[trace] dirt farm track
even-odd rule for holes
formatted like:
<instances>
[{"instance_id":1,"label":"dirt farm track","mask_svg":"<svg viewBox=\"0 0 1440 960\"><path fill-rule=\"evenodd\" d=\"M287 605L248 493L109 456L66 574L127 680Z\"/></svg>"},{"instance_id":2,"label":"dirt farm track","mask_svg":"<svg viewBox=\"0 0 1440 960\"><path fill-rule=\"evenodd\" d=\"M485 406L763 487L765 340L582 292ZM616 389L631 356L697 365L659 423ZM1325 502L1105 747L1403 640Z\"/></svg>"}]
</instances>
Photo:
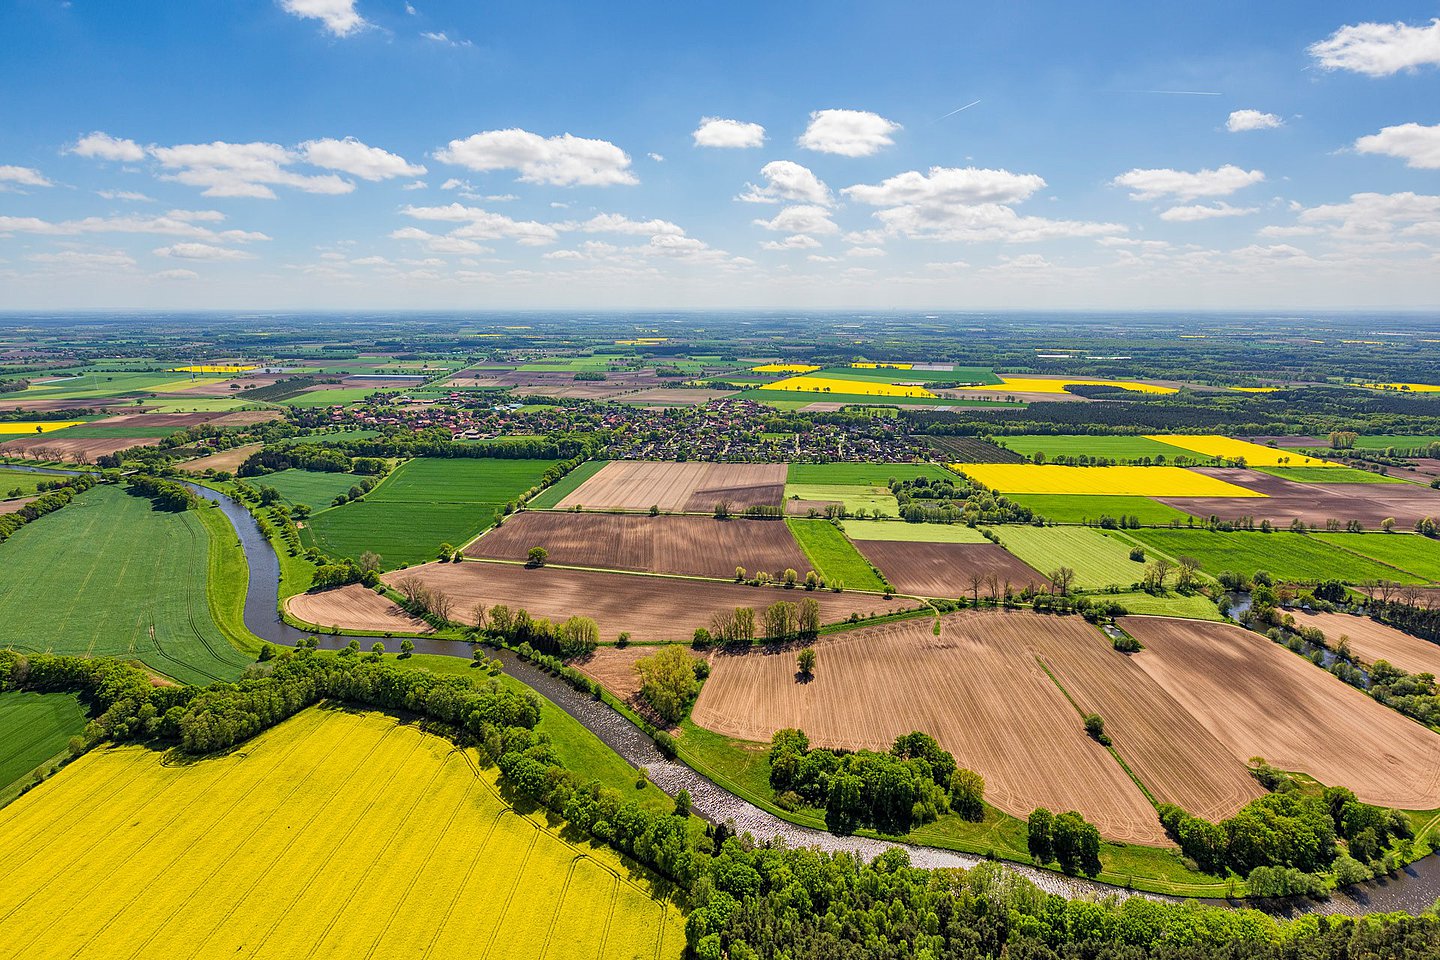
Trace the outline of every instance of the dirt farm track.
<instances>
[{"instance_id":1,"label":"dirt farm track","mask_svg":"<svg viewBox=\"0 0 1440 960\"><path fill-rule=\"evenodd\" d=\"M1257 754L1283 769L1303 771L1328 784L1348 786L1367 802L1412 809L1440 807L1440 737L1375 702L1294 654L1237 626L1134 616L1123 623L1147 648L1132 657L1115 652L1105 636L1079 618L1054 618L1023 612L973 611L944 617L940 636L933 635L930 622L918 620L859 629L816 644L819 661L814 681L796 683L793 652L717 655L692 717L698 725L738 739L763 742L783 726L804 729L816 745L885 750L896 735L916 729L931 733L963 764L987 777L987 800L1022 818L1037 805L1084 812L1112 840L1165 843L1153 810L1120 764L1082 731L1081 712L1101 713L1119 754L1155 797L1212 819L1227 816L1261 792L1244 765Z\"/></svg>"},{"instance_id":2,"label":"dirt farm track","mask_svg":"<svg viewBox=\"0 0 1440 960\"><path fill-rule=\"evenodd\" d=\"M488 559L524 561L530 547L544 547L552 564L730 579L739 565L752 574L761 571L777 574L790 567L803 575L810 565L783 522L776 520L722 520L698 516L650 516L630 514L565 514L527 511L506 520L503 525L486 533L464 551L467 556Z\"/></svg>"}]
</instances>

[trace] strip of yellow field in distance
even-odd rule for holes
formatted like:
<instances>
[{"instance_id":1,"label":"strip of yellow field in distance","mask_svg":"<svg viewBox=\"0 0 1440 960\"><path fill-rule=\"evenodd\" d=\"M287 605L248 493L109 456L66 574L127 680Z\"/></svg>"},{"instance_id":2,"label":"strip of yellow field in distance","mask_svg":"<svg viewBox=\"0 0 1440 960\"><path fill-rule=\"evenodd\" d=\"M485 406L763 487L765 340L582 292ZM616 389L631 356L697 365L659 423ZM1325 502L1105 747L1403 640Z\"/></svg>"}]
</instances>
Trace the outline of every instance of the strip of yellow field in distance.
<instances>
[{"instance_id":1,"label":"strip of yellow field in distance","mask_svg":"<svg viewBox=\"0 0 1440 960\"><path fill-rule=\"evenodd\" d=\"M970 386L958 388L964 390L994 392L1004 390L1027 393L1045 393L1062 394L1067 392L1065 388L1072 385L1093 386L1111 386L1142 393L1157 394L1172 394L1178 392L1176 388L1135 381L1076 378L1050 379L1000 376L1002 384Z\"/></svg>"},{"instance_id":2,"label":"strip of yellow field in distance","mask_svg":"<svg viewBox=\"0 0 1440 960\"><path fill-rule=\"evenodd\" d=\"M802 374L821 369L818 365L800 364L769 363L751 368L751 372L762 373L783 373Z\"/></svg>"},{"instance_id":3,"label":"strip of yellow field in distance","mask_svg":"<svg viewBox=\"0 0 1440 960\"><path fill-rule=\"evenodd\" d=\"M0 434L26 434L51 433L81 424L84 421L11 421L9 422L0 422Z\"/></svg>"},{"instance_id":4,"label":"strip of yellow field in distance","mask_svg":"<svg viewBox=\"0 0 1440 960\"><path fill-rule=\"evenodd\" d=\"M1121 466L1077 467L1046 464L950 464L951 468L1003 494L1046 494L1121 495L1155 497L1212 497L1261 498L1264 494L1184 468L1163 466Z\"/></svg>"},{"instance_id":5,"label":"strip of yellow field in distance","mask_svg":"<svg viewBox=\"0 0 1440 960\"><path fill-rule=\"evenodd\" d=\"M1440 392L1440 385L1409 383L1365 383L1358 386L1381 390L1404 392Z\"/></svg>"},{"instance_id":6,"label":"strip of yellow field in distance","mask_svg":"<svg viewBox=\"0 0 1440 960\"><path fill-rule=\"evenodd\" d=\"M173 368L171 372L202 373L240 373L257 369L256 365L191 365Z\"/></svg>"},{"instance_id":7,"label":"strip of yellow field in distance","mask_svg":"<svg viewBox=\"0 0 1440 960\"><path fill-rule=\"evenodd\" d=\"M797 376L763 385L760 389L773 391L813 393L825 393L890 397L935 398L935 394L922 388L913 386L900 386L879 382L812 376Z\"/></svg>"},{"instance_id":8,"label":"strip of yellow field in distance","mask_svg":"<svg viewBox=\"0 0 1440 960\"><path fill-rule=\"evenodd\" d=\"M849 367L857 369L893 369L908 370L913 369L913 363L893 363L871 362L852 362Z\"/></svg>"},{"instance_id":9,"label":"strip of yellow field in distance","mask_svg":"<svg viewBox=\"0 0 1440 960\"><path fill-rule=\"evenodd\" d=\"M1338 464L1307 456L1290 449L1279 449L1216 435L1146 435L1148 439L1197 454L1229 460L1236 460L1243 458L1248 466L1334 467Z\"/></svg>"},{"instance_id":10,"label":"strip of yellow field in distance","mask_svg":"<svg viewBox=\"0 0 1440 960\"><path fill-rule=\"evenodd\" d=\"M1254 393L1268 393L1277 391L1281 388L1275 387L1228 387L1227 389L1237 392Z\"/></svg>"}]
</instances>

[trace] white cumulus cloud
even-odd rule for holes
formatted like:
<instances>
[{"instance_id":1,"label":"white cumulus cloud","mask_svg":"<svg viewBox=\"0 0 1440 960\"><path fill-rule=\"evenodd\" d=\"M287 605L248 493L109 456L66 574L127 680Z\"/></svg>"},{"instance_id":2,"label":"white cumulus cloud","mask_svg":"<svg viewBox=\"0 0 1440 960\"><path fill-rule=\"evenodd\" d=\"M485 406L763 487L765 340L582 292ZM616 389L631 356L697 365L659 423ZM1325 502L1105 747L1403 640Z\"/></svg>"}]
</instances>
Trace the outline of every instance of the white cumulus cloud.
<instances>
[{"instance_id":1,"label":"white cumulus cloud","mask_svg":"<svg viewBox=\"0 0 1440 960\"><path fill-rule=\"evenodd\" d=\"M759 173L765 181L764 185L747 184L745 190L737 199L745 202L774 203L789 201L827 206L832 203L831 191L812 171L800 164L786 160L777 160L766 164Z\"/></svg>"},{"instance_id":2,"label":"white cumulus cloud","mask_svg":"<svg viewBox=\"0 0 1440 960\"><path fill-rule=\"evenodd\" d=\"M1169 222L1192 222L1213 219L1248 215L1256 212L1258 208L1238 208L1221 201L1211 205L1201 204L1171 207L1159 215L1160 219Z\"/></svg>"},{"instance_id":3,"label":"white cumulus cloud","mask_svg":"<svg viewBox=\"0 0 1440 960\"><path fill-rule=\"evenodd\" d=\"M1243 188L1264 181L1265 175L1259 170L1246 171L1237 166L1228 164L1216 169L1207 169L1191 172L1168 169L1133 169L1113 179L1113 185L1130 189L1132 200L1152 200L1167 196L1172 196L1182 201L1203 197L1228 196Z\"/></svg>"},{"instance_id":4,"label":"white cumulus cloud","mask_svg":"<svg viewBox=\"0 0 1440 960\"><path fill-rule=\"evenodd\" d=\"M325 29L334 36L346 37L371 25L355 9L355 0L279 0L283 10L299 18L320 20Z\"/></svg>"},{"instance_id":5,"label":"white cumulus cloud","mask_svg":"<svg viewBox=\"0 0 1440 960\"><path fill-rule=\"evenodd\" d=\"M202 195L214 197L242 197L274 199L276 195L271 187L278 185L318 194L347 194L355 189L353 183L335 175L304 175L287 168L298 158L293 152L280 145L260 142L234 143L218 141L206 144L184 144L167 147L152 147L149 152L169 171L164 178L192 186L203 187Z\"/></svg>"},{"instance_id":6,"label":"white cumulus cloud","mask_svg":"<svg viewBox=\"0 0 1440 960\"><path fill-rule=\"evenodd\" d=\"M1382 128L1378 133L1358 138L1353 147L1360 153L1384 155L1404 159L1408 167L1422 169L1440 169L1440 124L1425 127L1414 122Z\"/></svg>"},{"instance_id":7,"label":"white cumulus cloud","mask_svg":"<svg viewBox=\"0 0 1440 960\"><path fill-rule=\"evenodd\" d=\"M233 261L254 259L254 255L242 250L231 248L213 246L208 244L186 242L158 248L153 251L158 256L190 260L211 261Z\"/></svg>"},{"instance_id":8,"label":"white cumulus cloud","mask_svg":"<svg viewBox=\"0 0 1440 960\"><path fill-rule=\"evenodd\" d=\"M478 133L462 140L454 140L434 154L440 161L479 171L513 169L519 172L521 181L562 186L634 185L638 180L630 168L630 157L615 144L604 140L580 138L567 134L547 138L518 128Z\"/></svg>"},{"instance_id":9,"label":"white cumulus cloud","mask_svg":"<svg viewBox=\"0 0 1440 960\"><path fill-rule=\"evenodd\" d=\"M794 205L783 208L771 220L755 219L754 224L772 231L790 234L819 234L824 235L838 233L839 229L831 219L829 211L823 207L816 205Z\"/></svg>"},{"instance_id":10,"label":"white cumulus cloud","mask_svg":"<svg viewBox=\"0 0 1440 960\"><path fill-rule=\"evenodd\" d=\"M721 148L753 148L763 146L765 139L765 128L757 123L712 117L704 117L692 135L695 146Z\"/></svg>"},{"instance_id":11,"label":"white cumulus cloud","mask_svg":"<svg viewBox=\"0 0 1440 960\"><path fill-rule=\"evenodd\" d=\"M1402 22L1390 23L1366 22L1342 27L1328 38L1310 45L1308 52L1324 69L1352 71L1374 77L1388 76L1404 70L1413 70L1426 65L1440 65L1440 19L1432 19L1428 25L1412 26Z\"/></svg>"},{"instance_id":12,"label":"white cumulus cloud","mask_svg":"<svg viewBox=\"0 0 1440 960\"><path fill-rule=\"evenodd\" d=\"M0 165L0 184L7 183L25 186L47 187L54 186L52 182L37 170L32 168L9 165Z\"/></svg>"},{"instance_id":13,"label":"white cumulus cloud","mask_svg":"<svg viewBox=\"0 0 1440 960\"><path fill-rule=\"evenodd\" d=\"M314 166L344 172L365 180L374 181L400 177L412 177L424 174L427 170L423 165L411 164L402 157L379 148L366 145L353 137L340 140L327 138L307 141L299 146L306 162Z\"/></svg>"},{"instance_id":14,"label":"white cumulus cloud","mask_svg":"<svg viewBox=\"0 0 1440 960\"><path fill-rule=\"evenodd\" d=\"M486 240L513 239L523 245L535 246L551 243L560 236L555 227L534 221L520 221L479 208L453 203L448 205L423 207L407 206L401 209L402 214L418 220L461 224L449 234L457 238Z\"/></svg>"},{"instance_id":15,"label":"white cumulus cloud","mask_svg":"<svg viewBox=\"0 0 1440 960\"><path fill-rule=\"evenodd\" d=\"M69 148L68 152L87 158L127 162L137 162L143 160L146 155L145 150L132 140L115 138L103 132L96 131L79 138L77 142Z\"/></svg>"},{"instance_id":16,"label":"white cumulus cloud","mask_svg":"<svg viewBox=\"0 0 1440 960\"><path fill-rule=\"evenodd\" d=\"M841 192L856 201L874 206L896 206L904 204L972 204L989 202L1007 204L1018 202L1028 198L1046 185L1045 179L1033 174L1017 174L1001 169L953 168L933 167L926 173L908 171L887 179L876 185L857 185L845 188Z\"/></svg>"},{"instance_id":17,"label":"white cumulus cloud","mask_svg":"<svg viewBox=\"0 0 1440 960\"><path fill-rule=\"evenodd\" d=\"M812 249L820 247L820 242L814 238L804 234L795 234L778 241L765 241L760 244L761 248L768 251L778 251Z\"/></svg>"},{"instance_id":18,"label":"white cumulus cloud","mask_svg":"<svg viewBox=\"0 0 1440 960\"><path fill-rule=\"evenodd\" d=\"M1283 126L1283 120L1277 115L1252 109L1244 109L1231 112L1227 120L1226 127L1229 132L1244 132L1277 128Z\"/></svg>"},{"instance_id":19,"label":"white cumulus cloud","mask_svg":"<svg viewBox=\"0 0 1440 960\"><path fill-rule=\"evenodd\" d=\"M872 112L843 109L827 109L811 112L809 125L797 141L800 146L814 151L852 157L870 156L893 144L892 134L901 129L901 125Z\"/></svg>"}]
</instances>

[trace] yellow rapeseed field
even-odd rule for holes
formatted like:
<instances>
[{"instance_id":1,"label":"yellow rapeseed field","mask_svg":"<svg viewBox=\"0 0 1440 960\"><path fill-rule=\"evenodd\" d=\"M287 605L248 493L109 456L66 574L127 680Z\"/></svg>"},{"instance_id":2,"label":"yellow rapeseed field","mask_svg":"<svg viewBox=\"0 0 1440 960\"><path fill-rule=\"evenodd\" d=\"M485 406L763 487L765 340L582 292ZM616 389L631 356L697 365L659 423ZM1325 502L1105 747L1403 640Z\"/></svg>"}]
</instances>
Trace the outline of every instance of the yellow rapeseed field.
<instances>
[{"instance_id":1,"label":"yellow rapeseed field","mask_svg":"<svg viewBox=\"0 0 1440 960\"><path fill-rule=\"evenodd\" d=\"M1409 383L1364 383L1359 386L1382 390L1406 392L1440 392L1440 385Z\"/></svg>"},{"instance_id":2,"label":"yellow rapeseed field","mask_svg":"<svg viewBox=\"0 0 1440 960\"><path fill-rule=\"evenodd\" d=\"M1339 465L1327 461L1306 456L1294 450L1274 448L1216 435L1147 435L1148 439L1204 456L1233 460L1244 458L1248 466L1334 467Z\"/></svg>"},{"instance_id":3,"label":"yellow rapeseed field","mask_svg":"<svg viewBox=\"0 0 1440 960\"><path fill-rule=\"evenodd\" d=\"M908 370L913 369L913 363L895 363L873 362L852 362L849 367L859 369L893 369Z\"/></svg>"},{"instance_id":4,"label":"yellow rapeseed field","mask_svg":"<svg viewBox=\"0 0 1440 960\"><path fill-rule=\"evenodd\" d=\"M892 397L935 398L935 394L918 386L898 386L882 382L843 379L827 377L802 375L788 378L764 385L759 389L792 392L823 393Z\"/></svg>"},{"instance_id":5,"label":"yellow rapeseed field","mask_svg":"<svg viewBox=\"0 0 1440 960\"><path fill-rule=\"evenodd\" d=\"M1082 378L1071 378L1053 379L1001 376L1002 385L985 385L960 387L964 390L997 392L1006 390L1013 392L1062 394L1066 392L1065 387L1071 385L1111 386L1142 393L1157 394L1172 394L1178 392L1176 388L1169 387L1135 381Z\"/></svg>"},{"instance_id":6,"label":"yellow rapeseed field","mask_svg":"<svg viewBox=\"0 0 1440 960\"><path fill-rule=\"evenodd\" d=\"M172 368L172 372L202 373L239 373L257 369L255 365L222 365L192 365Z\"/></svg>"},{"instance_id":7,"label":"yellow rapeseed field","mask_svg":"<svg viewBox=\"0 0 1440 960\"><path fill-rule=\"evenodd\" d=\"M1127 495L1157 497L1263 497L1260 493L1187 469L1164 466L1122 466L1076 467L1047 464L951 464L952 468L1003 494L1060 494Z\"/></svg>"},{"instance_id":8,"label":"yellow rapeseed field","mask_svg":"<svg viewBox=\"0 0 1440 960\"><path fill-rule=\"evenodd\" d=\"M758 373L783 373L802 374L821 369L818 365L800 364L771 363L752 367L750 371Z\"/></svg>"},{"instance_id":9,"label":"yellow rapeseed field","mask_svg":"<svg viewBox=\"0 0 1440 960\"><path fill-rule=\"evenodd\" d=\"M26 434L51 433L78 425L84 421L9 421L0 423L0 434Z\"/></svg>"},{"instance_id":10,"label":"yellow rapeseed field","mask_svg":"<svg viewBox=\"0 0 1440 960\"><path fill-rule=\"evenodd\" d=\"M173 765L145 747L127 746L95 751L0 812L0 863L4 863L6 896L0 904L0 957L452 957L680 957L685 945L682 918L608 849L567 842L536 819L520 815L500 800L493 772L478 771L471 754L384 714L310 709L223 757Z\"/></svg>"},{"instance_id":11,"label":"yellow rapeseed field","mask_svg":"<svg viewBox=\"0 0 1440 960\"><path fill-rule=\"evenodd\" d=\"M1279 387L1230 387L1226 389L1237 392L1254 393L1266 393L1279 391Z\"/></svg>"}]
</instances>

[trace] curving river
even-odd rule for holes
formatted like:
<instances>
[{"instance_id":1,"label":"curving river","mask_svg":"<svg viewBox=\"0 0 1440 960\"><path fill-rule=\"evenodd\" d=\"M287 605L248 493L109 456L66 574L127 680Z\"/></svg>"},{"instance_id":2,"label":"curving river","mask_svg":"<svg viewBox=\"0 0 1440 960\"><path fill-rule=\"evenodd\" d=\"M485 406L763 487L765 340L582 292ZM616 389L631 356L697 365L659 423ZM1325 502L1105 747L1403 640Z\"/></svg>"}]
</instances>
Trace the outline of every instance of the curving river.
<instances>
[{"instance_id":1,"label":"curving river","mask_svg":"<svg viewBox=\"0 0 1440 960\"><path fill-rule=\"evenodd\" d=\"M684 764L661 757L651 739L618 712L518 658L508 650L497 653L506 672L538 691L632 764L646 769L651 781L673 797L683 790L690 793L693 811L714 822L731 821L738 830L762 838L782 838L792 846L814 846L826 851L853 852L869 858L895 845L906 849L915 865L925 867L972 867L982 859L948 850L831 834L787 822L732 794ZM255 635L277 644L293 645L303 637L317 636L284 623L278 615L279 559L248 510L224 494L196 484L186 483L199 496L217 504L232 522L249 564L249 580L244 611L245 626ZM1398 878L1368 883L1322 901L1291 908L1290 912L1357 915L1369 912L1405 911L1415 913L1432 906L1440 895L1440 855L1432 855L1407 867ZM1044 890L1068 897L1129 896L1135 893L1110 885L1017 864L1006 865ZM413 636L416 652L470 658L473 650L468 643ZM319 634L320 648L341 649L352 639L349 635ZM398 652L400 638L355 637L367 649L378 640L391 652ZM1145 893L1155 899L1174 900Z\"/></svg>"}]
</instances>

